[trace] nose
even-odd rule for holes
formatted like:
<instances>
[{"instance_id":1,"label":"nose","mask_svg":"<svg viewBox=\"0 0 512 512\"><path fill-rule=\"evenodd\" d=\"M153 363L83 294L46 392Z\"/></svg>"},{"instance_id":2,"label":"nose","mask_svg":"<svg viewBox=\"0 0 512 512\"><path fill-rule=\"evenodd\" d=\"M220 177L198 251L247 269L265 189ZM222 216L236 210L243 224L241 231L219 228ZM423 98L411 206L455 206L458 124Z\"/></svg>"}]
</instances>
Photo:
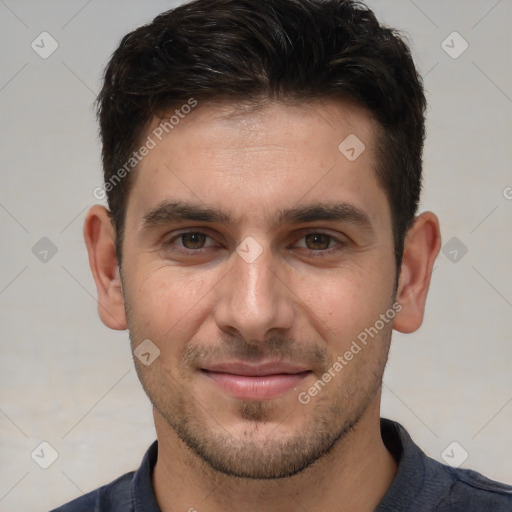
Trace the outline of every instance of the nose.
<instances>
[{"instance_id":1,"label":"nose","mask_svg":"<svg viewBox=\"0 0 512 512\"><path fill-rule=\"evenodd\" d=\"M270 248L265 248L254 261L245 259L236 252L231 255L232 263L228 272L216 288L216 306L214 310L214 318L219 328L225 332L243 337L247 342L260 343L264 342L270 331L281 332L289 330L293 325L295 313L294 300L291 283L286 283L286 275L278 273Z\"/></svg>"}]
</instances>

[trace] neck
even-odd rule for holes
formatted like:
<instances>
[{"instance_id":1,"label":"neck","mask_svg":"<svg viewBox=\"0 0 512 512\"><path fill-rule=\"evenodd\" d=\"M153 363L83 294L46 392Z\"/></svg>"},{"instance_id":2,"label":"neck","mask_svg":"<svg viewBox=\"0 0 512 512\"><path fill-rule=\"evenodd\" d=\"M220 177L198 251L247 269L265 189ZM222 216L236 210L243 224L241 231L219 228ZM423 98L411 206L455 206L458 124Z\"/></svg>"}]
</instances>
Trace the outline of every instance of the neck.
<instances>
[{"instance_id":1,"label":"neck","mask_svg":"<svg viewBox=\"0 0 512 512\"><path fill-rule=\"evenodd\" d=\"M157 500L162 512L190 511L205 512L223 512L236 504L236 509L242 512L254 512L264 510L270 512L285 510L292 512L307 510L331 510L339 512L357 511L368 512L375 510L389 488L397 470L396 462L383 443L380 430L380 400L369 408L354 429L343 437L328 454L319 459L311 466L297 475L288 478L264 480L244 479L228 476L212 469L180 440L158 412L154 412L156 432L159 443L158 456L153 475L153 484Z\"/></svg>"}]
</instances>

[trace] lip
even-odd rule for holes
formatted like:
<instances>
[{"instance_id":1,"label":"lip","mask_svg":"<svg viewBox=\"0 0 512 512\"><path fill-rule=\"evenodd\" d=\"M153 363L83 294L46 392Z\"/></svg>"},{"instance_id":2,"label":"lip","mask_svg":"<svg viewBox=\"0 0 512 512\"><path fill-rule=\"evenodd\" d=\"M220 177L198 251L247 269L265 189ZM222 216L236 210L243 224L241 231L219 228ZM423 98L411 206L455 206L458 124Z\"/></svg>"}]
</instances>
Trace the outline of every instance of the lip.
<instances>
[{"instance_id":1,"label":"lip","mask_svg":"<svg viewBox=\"0 0 512 512\"><path fill-rule=\"evenodd\" d=\"M268 362L256 364L251 364L239 361L235 361L231 362L226 362L209 365L202 369L207 371L237 375L258 377L263 376L279 374L296 374L309 371L308 367L285 362L270 361Z\"/></svg>"},{"instance_id":2,"label":"lip","mask_svg":"<svg viewBox=\"0 0 512 512\"><path fill-rule=\"evenodd\" d=\"M289 391L301 383L311 372L307 367L281 362L270 362L253 365L241 362L212 364L205 368L201 369L202 374L225 392L237 399L248 400L268 400L279 396Z\"/></svg>"}]
</instances>

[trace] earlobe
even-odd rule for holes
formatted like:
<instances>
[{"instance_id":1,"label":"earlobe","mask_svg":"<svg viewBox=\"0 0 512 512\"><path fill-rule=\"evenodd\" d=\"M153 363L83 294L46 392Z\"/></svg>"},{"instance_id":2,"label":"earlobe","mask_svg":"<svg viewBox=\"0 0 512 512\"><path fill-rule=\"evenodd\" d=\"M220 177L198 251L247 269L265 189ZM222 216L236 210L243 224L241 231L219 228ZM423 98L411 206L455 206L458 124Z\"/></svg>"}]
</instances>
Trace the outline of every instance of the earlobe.
<instances>
[{"instance_id":1,"label":"earlobe","mask_svg":"<svg viewBox=\"0 0 512 512\"><path fill-rule=\"evenodd\" d=\"M399 278L396 301L401 304L402 308L395 318L394 329L404 333L415 332L422 324L427 296L434 264L441 246L441 238L438 218L431 212L424 212L416 218L414 224L409 230L405 240L401 270Z\"/></svg>"},{"instance_id":2,"label":"earlobe","mask_svg":"<svg viewBox=\"0 0 512 512\"><path fill-rule=\"evenodd\" d=\"M119 330L125 330L127 326L122 285L115 248L115 236L110 214L106 208L96 204L88 211L84 225L83 233L88 252L90 266L96 285L98 296L98 313L103 323L112 329Z\"/></svg>"}]
</instances>

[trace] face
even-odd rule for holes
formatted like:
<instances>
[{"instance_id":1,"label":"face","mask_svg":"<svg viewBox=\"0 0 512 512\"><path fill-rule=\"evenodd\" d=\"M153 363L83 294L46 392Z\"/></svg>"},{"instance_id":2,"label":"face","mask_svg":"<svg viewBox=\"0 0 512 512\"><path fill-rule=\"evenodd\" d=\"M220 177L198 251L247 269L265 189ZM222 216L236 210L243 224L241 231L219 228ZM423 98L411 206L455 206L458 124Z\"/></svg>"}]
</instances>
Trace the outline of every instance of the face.
<instances>
[{"instance_id":1,"label":"face","mask_svg":"<svg viewBox=\"0 0 512 512\"><path fill-rule=\"evenodd\" d=\"M134 357L140 381L166 426L211 467L226 474L252 478L277 478L296 474L330 451L379 401L381 380L389 346L396 279L390 208L384 191L377 182L375 151L376 124L365 111L349 104L329 102L290 106L274 102L258 110L234 112L231 104L201 104L160 141L139 164L128 200L121 276L132 349L148 338L160 353L148 366ZM353 143L338 148L350 134L366 145L364 151L355 159L362 146ZM159 125L156 119L147 133Z\"/></svg>"}]
</instances>

